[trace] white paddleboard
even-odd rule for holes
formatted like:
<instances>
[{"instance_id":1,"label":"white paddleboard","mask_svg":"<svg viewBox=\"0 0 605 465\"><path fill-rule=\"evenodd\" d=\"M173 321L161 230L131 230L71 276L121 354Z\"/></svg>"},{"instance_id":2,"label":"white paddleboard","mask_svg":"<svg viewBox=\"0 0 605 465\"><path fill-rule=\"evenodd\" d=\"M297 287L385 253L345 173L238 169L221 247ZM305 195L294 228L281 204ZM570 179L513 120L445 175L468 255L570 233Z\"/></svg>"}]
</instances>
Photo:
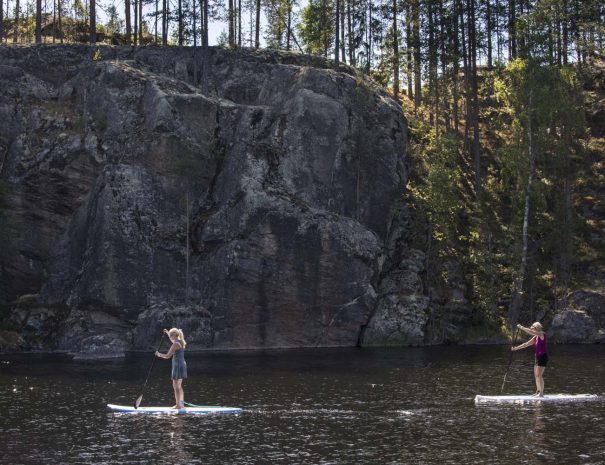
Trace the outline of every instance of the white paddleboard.
<instances>
[{"instance_id":1,"label":"white paddleboard","mask_svg":"<svg viewBox=\"0 0 605 465\"><path fill-rule=\"evenodd\" d=\"M243 409L232 407L211 406L189 407L179 409L168 407L140 407L136 409L132 406L128 406L111 404L107 404L107 407L114 412L127 413L165 414L203 414L226 413L241 413Z\"/></svg>"},{"instance_id":2,"label":"white paddleboard","mask_svg":"<svg viewBox=\"0 0 605 465\"><path fill-rule=\"evenodd\" d=\"M574 395L570 394L553 394L549 395L545 395L542 397L537 397L529 395L500 395L490 396L476 395L475 399L475 403L485 403L489 402L493 403L506 402L520 403L527 402L538 402L545 401L549 402L556 401L562 402L583 401L597 400L599 396L592 394L578 394Z\"/></svg>"}]
</instances>

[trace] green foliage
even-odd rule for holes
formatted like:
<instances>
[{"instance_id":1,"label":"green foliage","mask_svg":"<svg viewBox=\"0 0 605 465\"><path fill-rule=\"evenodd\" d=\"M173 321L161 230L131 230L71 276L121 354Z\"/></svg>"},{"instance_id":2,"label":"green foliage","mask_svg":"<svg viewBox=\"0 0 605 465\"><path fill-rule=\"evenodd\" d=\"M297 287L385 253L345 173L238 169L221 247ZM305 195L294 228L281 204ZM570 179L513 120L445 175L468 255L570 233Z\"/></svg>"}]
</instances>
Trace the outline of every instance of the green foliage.
<instances>
[{"instance_id":1,"label":"green foliage","mask_svg":"<svg viewBox=\"0 0 605 465\"><path fill-rule=\"evenodd\" d=\"M461 171L457 162L458 152L456 139L450 134L438 134L435 129L416 122L418 127L412 128L413 138L410 144L410 150L417 161L415 168L416 172L410 185L410 189L425 215L430 225L430 233L436 242L446 241L451 242L457 237L459 216L462 208L462 203L459 195Z\"/></svg>"},{"instance_id":2,"label":"green foliage","mask_svg":"<svg viewBox=\"0 0 605 465\"><path fill-rule=\"evenodd\" d=\"M308 4L303 9L301 13L301 21L297 26L300 38L303 44L305 52L310 54L328 56L333 49L334 36L335 32L334 19L334 0L310 0Z\"/></svg>"}]
</instances>

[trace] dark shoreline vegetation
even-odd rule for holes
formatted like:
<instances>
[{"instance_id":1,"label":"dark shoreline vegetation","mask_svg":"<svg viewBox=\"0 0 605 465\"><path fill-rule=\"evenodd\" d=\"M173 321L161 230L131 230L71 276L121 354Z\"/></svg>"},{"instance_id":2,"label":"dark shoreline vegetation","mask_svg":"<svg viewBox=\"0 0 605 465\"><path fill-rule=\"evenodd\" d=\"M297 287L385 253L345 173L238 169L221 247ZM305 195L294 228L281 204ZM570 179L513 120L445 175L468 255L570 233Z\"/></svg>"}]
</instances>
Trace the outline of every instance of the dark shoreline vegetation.
<instances>
[{"instance_id":1,"label":"dark shoreline vegetation","mask_svg":"<svg viewBox=\"0 0 605 465\"><path fill-rule=\"evenodd\" d=\"M113 348L121 352L150 345L159 324L188 324L198 348L350 346L501 343L510 338L513 323L542 320L556 342L605 342L605 191L605 112L604 7L597 2L556 1L495 3L486 1L311 2L297 13L290 2L252 3L244 8L259 9L271 19L266 29L254 23L247 39L235 1L222 5L201 1L165 15L145 4L129 3L139 15L127 29L118 10L107 25L92 24L93 2L63 16L63 30L46 14L36 35L35 15L20 16L18 30L10 15L0 13L0 42L40 42L42 46L0 46L0 82L19 81L0 101L0 173L0 350L25 350L64 347L68 324L95 340L79 339L75 352L84 351L88 340L100 354L119 335L129 340ZM88 279L93 291L78 290L78 258L91 253L86 241L112 248L105 227L82 221L93 221L95 205L87 203L95 180L117 177L161 187L162 209L174 209L173 227L158 228L151 218L158 208L136 203L137 193L115 209L130 208L145 251L137 260L151 260L151 271L142 273L138 285L134 258L119 288L130 284L162 296L134 299L110 290L114 272L98 258L102 276ZM343 154L339 162L300 157L290 161L281 139L295 123L310 126L300 133L322 141L321 127L301 118L294 123L281 108L294 108L307 89L327 100L305 100L302 111L325 105L325 121L340 130L341 104L349 121L348 133L329 150ZM73 200L61 206L60 220L40 220L49 213L23 210L34 181L44 183L44 172L32 177L31 150L48 161L50 179L62 170L83 170L76 186L59 186L48 196L67 191ZM234 157L250 148L268 173L262 182L270 203L244 192L245 206L223 180L222 169L237 169ZM220 276L218 261L221 253L250 254L255 227L277 239L237 273L212 287L205 274ZM296 299L293 294L280 303L280 266L304 277L296 287L301 308L280 311ZM204 7L230 26L219 47L209 47ZM121 118L152 157L132 146L103 148L111 136L128 140L114 125ZM320 288L322 280L348 268L359 287L326 292ZM250 295L255 318L248 320L244 309L224 312L222 285L238 300ZM53 268L48 255L58 237L73 241L65 267ZM227 240L211 231L222 221L231 221L239 214L250 223ZM304 218L321 216L317 235L296 236L308 219L292 221L292 205L302 209ZM251 126L251 140L236 150L228 134L243 121ZM283 100L271 100L261 82L281 72L289 88L273 88ZM36 111L36 121L20 115L11 123L14 97ZM205 111L216 112L215 123L190 110L192 95ZM334 185L320 178L330 166L344 170ZM290 203L279 218L266 217L274 201ZM328 237L353 237L328 250L324 241ZM50 71L45 74L24 60L33 55ZM388 126L393 126L393 145L373 153L388 137ZM377 165L392 166L397 179L388 180ZM397 106L399 114L385 124L381 114ZM112 101L119 91L141 104ZM289 142L296 152L307 148L300 138ZM238 320L258 333L237 332ZM120 171L125 160L142 173ZM89 167L80 155L89 151L95 160ZM172 276L160 275L159 267L173 267ZM157 16L161 20L157 35L150 26ZM144 276L167 281L142 284ZM116 172L96 177L111 165ZM130 47L108 46L102 42L134 45ZM58 296L75 295L75 304ZM139 247L133 242L116 253ZM140 121L125 121L135 111ZM355 303L349 315L345 302ZM261 36L268 49L259 49Z\"/></svg>"}]
</instances>

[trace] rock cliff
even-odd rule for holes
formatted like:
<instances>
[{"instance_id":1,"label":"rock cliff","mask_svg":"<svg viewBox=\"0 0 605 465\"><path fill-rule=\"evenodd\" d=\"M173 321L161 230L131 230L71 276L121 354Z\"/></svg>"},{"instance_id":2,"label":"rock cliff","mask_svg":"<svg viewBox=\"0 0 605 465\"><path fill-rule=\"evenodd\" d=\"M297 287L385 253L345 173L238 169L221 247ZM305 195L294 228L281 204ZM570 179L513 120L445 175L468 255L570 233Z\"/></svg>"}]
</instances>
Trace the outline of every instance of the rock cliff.
<instances>
[{"instance_id":1,"label":"rock cliff","mask_svg":"<svg viewBox=\"0 0 605 465\"><path fill-rule=\"evenodd\" d=\"M406 184L406 122L400 106L350 67L334 72L327 61L276 52L235 52L213 47L207 51L153 47L143 49L75 46L0 47L0 175L7 188L8 216L14 226L13 253L1 271L7 301L13 301L8 318L25 348L57 348L81 354L119 354L132 349L148 349L164 326L181 326L193 348L247 348L422 343L426 315L421 282L422 254L405 246L407 212L401 196Z\"/></svg>"}]
</instances>

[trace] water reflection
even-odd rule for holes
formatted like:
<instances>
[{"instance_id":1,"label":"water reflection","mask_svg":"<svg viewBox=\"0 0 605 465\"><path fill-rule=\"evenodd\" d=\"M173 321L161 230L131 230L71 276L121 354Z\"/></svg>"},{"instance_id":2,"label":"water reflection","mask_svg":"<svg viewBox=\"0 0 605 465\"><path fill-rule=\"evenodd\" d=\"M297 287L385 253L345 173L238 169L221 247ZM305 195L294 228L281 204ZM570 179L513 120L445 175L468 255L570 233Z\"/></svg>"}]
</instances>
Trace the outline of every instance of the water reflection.
<instances>
[{"instance_id":1,"label":"water reflection","mask_svg":"<svg viewBox=\"0 0 605 465\"><path fill-rule=\"evenodd\" d=\"M532 460L533 463L540 464L555 464L556 462L555 458L548 444L547 435L546 420L543 403L539 402L533 406L533 413L531 417L532 426L528 432L528 437Z\"/></svg>"}]
</instances>

